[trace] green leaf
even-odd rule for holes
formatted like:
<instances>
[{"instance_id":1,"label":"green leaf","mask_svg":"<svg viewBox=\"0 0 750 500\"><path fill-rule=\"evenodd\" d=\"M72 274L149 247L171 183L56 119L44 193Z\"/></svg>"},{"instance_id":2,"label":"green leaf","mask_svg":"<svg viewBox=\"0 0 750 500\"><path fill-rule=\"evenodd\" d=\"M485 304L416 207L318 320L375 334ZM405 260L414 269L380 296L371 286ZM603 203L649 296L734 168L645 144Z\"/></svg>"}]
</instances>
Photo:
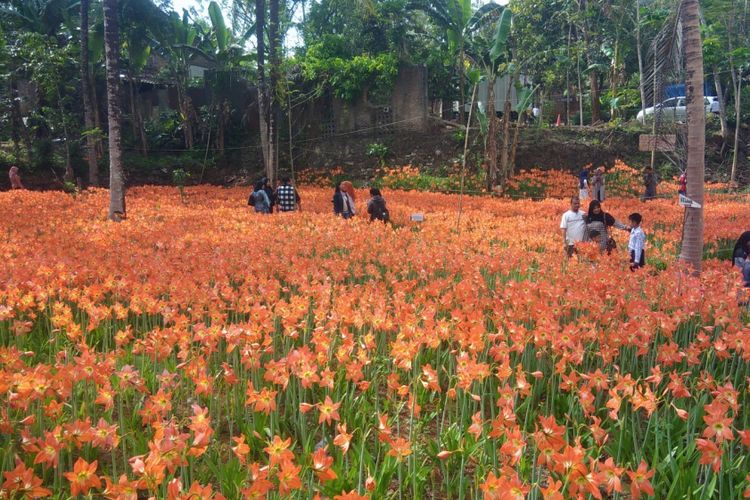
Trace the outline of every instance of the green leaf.
<instances>
[{"instance_id":1,"label":"green leaf","mask_svg":"<svg viewBox=\"0 0 750 500\"><path fill-rule=\"evenodd\" d=\"M216 36L217 46L220 52L224 52L227 48L229 39L229 32L225 24L224 19L218 4L213 0L209 5L208 10L214 32Z\"/></svg>"},{"instance_id":2,"label":"green leaf","mask_svg":"<svg viewBox=\"0 0 750 500\"><path fill-rule=\"evenodd\" d=\"M518 95L518 102L514 110L519 113L527 108L535 91L540 87L538 85L532 89L528 88L523 88Z\"/></svg>"},{"instance_id":3,"label":"green leaf","mask_svg":"<svg viewBox=\"0 0 750 500\"><path fill-rule=\"evenodd\" d=\"M512 16L510 9L507 8L502 10L500 17L498 20L496 30L493 39L493 44L490 52L490 56L493 61L497 60L506 53L508 38L510 31Z\"/></svg>"}]
</instances>

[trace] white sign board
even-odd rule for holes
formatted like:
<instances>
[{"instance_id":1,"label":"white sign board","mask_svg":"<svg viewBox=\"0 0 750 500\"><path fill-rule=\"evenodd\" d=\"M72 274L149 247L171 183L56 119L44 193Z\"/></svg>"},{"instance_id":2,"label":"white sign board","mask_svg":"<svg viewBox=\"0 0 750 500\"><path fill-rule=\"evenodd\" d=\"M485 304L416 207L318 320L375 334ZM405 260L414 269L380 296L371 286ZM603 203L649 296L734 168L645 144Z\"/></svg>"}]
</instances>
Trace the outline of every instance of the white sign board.
<instances>
[{"instance_id":1,"label":"white sign board","mask_svg":"<svg viewBox=\"0 0 750 500\"><path fill-rule=\"evenodd\" d=\"M420 213L413 213L415 214L411 214L410 219L411 221L418 222L423 222L424 220L424 214Z\"/></svg>"},{"instance_id":2,"label":"white sign board","mask_svg":"<svg viewBox=\"0 0 750 500\"><path fill-rule=\"evenodd\" d=\"M685 195L680 193L679 196L679 204L682 206L690 208L701 208L701 204L698 203L685 196Z\"/></svg>"}]
</instances>

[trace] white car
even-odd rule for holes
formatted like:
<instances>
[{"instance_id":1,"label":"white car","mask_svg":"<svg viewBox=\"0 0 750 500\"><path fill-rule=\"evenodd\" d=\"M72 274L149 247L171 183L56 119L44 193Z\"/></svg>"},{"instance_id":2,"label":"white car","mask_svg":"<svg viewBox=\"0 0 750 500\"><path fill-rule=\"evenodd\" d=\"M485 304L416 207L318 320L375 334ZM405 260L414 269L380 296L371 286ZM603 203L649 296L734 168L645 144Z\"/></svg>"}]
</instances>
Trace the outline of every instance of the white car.
<instances>
[{"instance_id":1,"label":"white car","mask_svg":"<svg viewBox=\"0 0 750 500\"><path fill-rule=\"evenodd\" d=\"M664 122L685 122L687 119L687 114L685 100L687 99L683 96L668 99L659 104L654 107L649 107L644 110L639 111L637 115L637 120L643 125L647 121L652 119L656 109L659 119ZM718 99L716 96L705 96L704 101L705 113L708 114L711 109L711 104Z\"/></svg>"}]
</instances>

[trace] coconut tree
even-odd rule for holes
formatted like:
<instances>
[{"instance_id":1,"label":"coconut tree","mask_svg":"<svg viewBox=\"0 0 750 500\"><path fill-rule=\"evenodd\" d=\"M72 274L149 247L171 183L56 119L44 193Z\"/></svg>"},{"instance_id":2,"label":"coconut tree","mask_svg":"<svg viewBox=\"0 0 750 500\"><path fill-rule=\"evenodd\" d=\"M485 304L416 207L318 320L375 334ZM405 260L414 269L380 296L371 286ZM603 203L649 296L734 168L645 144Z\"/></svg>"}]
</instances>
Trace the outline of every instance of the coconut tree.
<instances>
[{"instance_id":1,"label":"coconut tree","mask_svg":"<svg viewBox=\"0 0 750 500\"><path fill-rule=\"evenodd\" d=\"M687 196L699 204L697 208L687 207L683 231L683 238L680 258L691 266L696 274L700 273L703 249L704 215L703 207L704 203L705 135L705 122L703 57L700 31L699 0L681 0L681 16L684 42L687 121L687 162L686 166L687 184Z\"/></svg>"},{"instance_id":2,"label":"coconut tree","mask_svg":"<svg viewBox=\"0 0 750 500\"><path fill-rule=\"evenodd\" d=\"M110 199L108 219L119 222L126 215L124 177L122 159L121 132L121 117L119 61L119 38L117 14L118 10L118 0L103 0L104 22L104 35L106 66L106 78L108 113L108 135L110 179L109 185L110 193Z\"/></svg>"}]
</instances>

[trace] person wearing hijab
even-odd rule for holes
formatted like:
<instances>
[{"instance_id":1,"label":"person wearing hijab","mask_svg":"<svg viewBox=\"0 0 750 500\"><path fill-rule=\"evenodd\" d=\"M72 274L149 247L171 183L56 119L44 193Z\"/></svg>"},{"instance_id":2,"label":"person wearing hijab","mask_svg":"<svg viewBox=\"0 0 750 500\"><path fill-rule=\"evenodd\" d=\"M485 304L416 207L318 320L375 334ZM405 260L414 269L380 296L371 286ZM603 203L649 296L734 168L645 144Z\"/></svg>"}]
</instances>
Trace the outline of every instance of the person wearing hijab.
<instances>
[{"instance_id":1,"label":"person wearing hijab","mask_svg":"<svg viewBox=\"0 0 750 500\"><path fill-rule=\"evenodd\" d=\"M343 209L344 205L343 196L342 191L341 193L340 183L336 184L334 194L332 200L334 215L339 216L343 216Z\"/></svg>"},{"instance_id":2,"label":"person wearing hijab","mask_svg":"<svg viewBox=\"0 0 750 500\"><path fill-rule=\"evenodd\" d=\"M389 222L389 213L386 206L386 203L379 189L374 187L370 189L371 198L367 203L367 210L370 217L370 221L380 220L385 223Z\"/></svg>"},{"instance_id":3,"label":"person wearing hijab","mask_svg":"<svg viewBox=\"0 0 750 500\"><path fill-rule=\"evenodd\" d=\"M611 214L604 212L600 202L597 200L591 200L586 218L588 238L599 243L601 252L608 251L609 254L614 247L614 240L610 237L609 228L614 226L619 229L628 230L628 226L616 220Z\"/></svg>"},{"instance_id":4,"label":"person wearing hijab","mask_svg":"<svg viewBox=\"0 0 750 500\"><path fill-rule=\"evenodd\" d=\"M11 189L24 189L20 176L18 167L14 165L10 168L9 173L9 177L11 185Z\"/></svg>"},{"instance_id":5,"label":"person wearing hijab","mask_svg":"<svg viewBox=\"0 0 750 500\"><path fill-rule=\"evenodd\" d=\"M264 182L261 180L255 185L254 190L251 196L252 196L254 202L253 205L256 213L269 214L271 202L264 188L265 188Z\"/></svg>"},{"instance_id":6,"label":"person wearing hijab","mask_svg":"<svg viewBox=\"0 0 750 500\"><path fill-rule=\"evenodd\" d=\"M743 286L750 288L750 231L746 231L741 234L734 247L732 255L732 263L741 270L743 278Z\"/></svg>"},{"instance_id":7,"label":"person wearing hijab","mask_svg":"<svg viewBox=\"0 0 750 500\"><path fill-rule=\"evenodd\" d=\"M342 216L344 219L348 219L352 217L356 214L355 203L355 192L352 183L348 181L344 181L340 183L340 190L341 192L343 205L342 210Z\"/></svg>"}]
</instances>

